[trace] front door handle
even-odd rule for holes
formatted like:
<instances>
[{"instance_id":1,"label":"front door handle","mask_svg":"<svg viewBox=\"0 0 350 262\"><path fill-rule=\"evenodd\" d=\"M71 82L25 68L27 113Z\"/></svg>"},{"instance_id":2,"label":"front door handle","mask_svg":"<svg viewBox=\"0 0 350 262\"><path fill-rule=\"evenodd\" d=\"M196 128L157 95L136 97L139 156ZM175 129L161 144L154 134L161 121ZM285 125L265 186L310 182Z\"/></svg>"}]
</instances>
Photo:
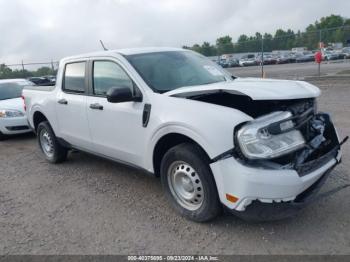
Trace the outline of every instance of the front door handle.
<instances>
[{"instance_id":1,"label":"front door handle","mask_svg":"<svg viewBox=\"0 0 350 262\"><path fill-rule=\"evenodd\" d=\"M95 104L90 104L90 108L92 109L99 110L103 110L103 106L98 103L93 103Z\"/></svg>"},{"instance_id":2,"label":"front door handle","mask_svg":"<svg viewBox=\"0 0 350 262\"><path fill-rule=\"evenodd\" d=\"M65 99L61 99L57 101L60 105L61 104L67 105L68 103L69 102Z\"/></svg>"}]
</instances>

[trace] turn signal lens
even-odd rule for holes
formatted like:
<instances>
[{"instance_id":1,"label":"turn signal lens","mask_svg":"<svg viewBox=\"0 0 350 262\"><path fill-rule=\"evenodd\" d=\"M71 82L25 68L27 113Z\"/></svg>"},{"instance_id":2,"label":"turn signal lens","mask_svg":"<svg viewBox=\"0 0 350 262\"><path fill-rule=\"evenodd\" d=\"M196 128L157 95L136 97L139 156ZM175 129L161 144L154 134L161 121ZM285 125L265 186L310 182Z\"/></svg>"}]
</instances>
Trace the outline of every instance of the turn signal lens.
<instances>
[{"instance_id":1,"label":"turn signal lens","mask_svg":"<svg viewBox=\"0 0 350 262\"><path fill-rule=\"evenodd\" d=\"M234 203L236 203L237 202L239 198L236 197L232 195L226 193L226 199L231 202Z\"/></svg>"}]
</instances>

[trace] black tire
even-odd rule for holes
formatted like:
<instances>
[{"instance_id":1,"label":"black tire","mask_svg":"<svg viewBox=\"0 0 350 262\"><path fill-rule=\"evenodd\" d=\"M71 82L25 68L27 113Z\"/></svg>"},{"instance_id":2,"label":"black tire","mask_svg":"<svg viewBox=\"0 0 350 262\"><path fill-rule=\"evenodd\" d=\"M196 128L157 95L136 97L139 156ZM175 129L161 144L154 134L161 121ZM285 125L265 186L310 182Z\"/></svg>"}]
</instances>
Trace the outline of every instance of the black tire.
<instances>
[{"instance_id":1,"label":"black tire","mask_svg":"<svg viewBox=\"0 0 350 262\"><path fill-rule=\"evenodd\" d=\"M2 141L8 138L6 137L8 136L4 135L1 131L0 133L0 141Z\"/></svg>"},{"instance_id":2,"label":"black tire","mask_svg":"<svg viewBox=\"0 0 350 262\"><path fill-rule=\"evenodd\" d=\"M44 121L39 124L37 130L37 134L38 142L39 146L45 157L49 162L54 163L60 163L66 160L68 152L68 149L62 146L57 139L48 121ZM45 132L47 132L50 138L50 142L51 148L50 154L47 153L43 147L41 141L41 134Z\"/></svg>"},{"instance_id":3,"label":"black tire","mask_svg":"<svg viewBox=\"0 0 350 262\"><path fill-rule=\"evenodd\" d=\"M219 200L216 184L209 165L209 159L200 147L194 144L187 143L183 143L172 148L167 151L162 160L160 173L162 185L165 191L167 196L175 210L188 219L198 222L205 222L215 218L222 211L222 206ZM185 207L178 202L179 201L174 195L174 189L172 189L168 177L172 166L179 161L187 163L195 170L201 182L203 196L200 207L195 210L191 210Z\"/></svg>"}]
</instances>

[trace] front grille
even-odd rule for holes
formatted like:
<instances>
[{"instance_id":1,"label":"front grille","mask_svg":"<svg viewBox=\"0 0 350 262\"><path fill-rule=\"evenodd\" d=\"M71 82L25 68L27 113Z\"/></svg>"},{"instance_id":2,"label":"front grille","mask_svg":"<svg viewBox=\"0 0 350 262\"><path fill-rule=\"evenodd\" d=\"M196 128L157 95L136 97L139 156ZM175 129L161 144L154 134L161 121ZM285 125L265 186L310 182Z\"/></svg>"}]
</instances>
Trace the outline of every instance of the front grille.
<instances>
[{"instance_id":1,"label":"front grille","mask_svg":"<svg viewBox=\"0 0 350 262\"><path fill-rule=\"evenodd\" d=\"M338 153L339 149L339 147L337 146L330 151L322 156L318 158L304 163L299 165L300 166L296 167L296 170L300 177L307 175L321 167L327 163L332 159L335 159Z\"/></svg>"},{"instance_id":2,"label":"front grille","mask_svg":"<svg viewBox=\"0 0 350 262\"><path fill-rule=\"evenodd\" d=\"M295 169L298 172L299 176L304 176L323 166L332 159L336 158L340 148L338 138L333 124L329 116L330 115L320 113L315 116L316 118L323 119L324 129L321 135L314 130L309 126L312 126L311 122L304 127L303 134L307 141L307 147L304 151L299 153L296 160ZM313 138L316 136L321 136L324 142L317 141L321 143L319 144L314 142ZM300 157L306 151L310 151L302 161L298 161Z\"/></svg>"}]
</instances>

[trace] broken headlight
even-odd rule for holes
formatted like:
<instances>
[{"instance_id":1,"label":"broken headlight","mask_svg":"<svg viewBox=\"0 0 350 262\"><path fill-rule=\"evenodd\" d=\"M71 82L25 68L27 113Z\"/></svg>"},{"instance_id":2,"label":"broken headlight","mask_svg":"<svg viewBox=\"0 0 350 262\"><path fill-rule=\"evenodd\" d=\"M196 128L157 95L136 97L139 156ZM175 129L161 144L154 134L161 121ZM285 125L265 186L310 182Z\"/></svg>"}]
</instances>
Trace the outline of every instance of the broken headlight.
<instances>
[{"instance_id":1,"label":"broken headlight","mask_svg":"<svg viewBox=\"0 0 350 262\"><path fill-rule=\"evenodd\" d=\"M304 138L299 130L293 129L295 123L290 119L293 113L286 111L285 112L279 111L258 118L244 125L237 133L237 138L241 151L246 158L251 159L269 159L281 156L298 149L304 146L305 142ZM277 123L279 127L280 133L271 132L269 127L273 124L275 127Z\"/></svg>"}]
</instances>

